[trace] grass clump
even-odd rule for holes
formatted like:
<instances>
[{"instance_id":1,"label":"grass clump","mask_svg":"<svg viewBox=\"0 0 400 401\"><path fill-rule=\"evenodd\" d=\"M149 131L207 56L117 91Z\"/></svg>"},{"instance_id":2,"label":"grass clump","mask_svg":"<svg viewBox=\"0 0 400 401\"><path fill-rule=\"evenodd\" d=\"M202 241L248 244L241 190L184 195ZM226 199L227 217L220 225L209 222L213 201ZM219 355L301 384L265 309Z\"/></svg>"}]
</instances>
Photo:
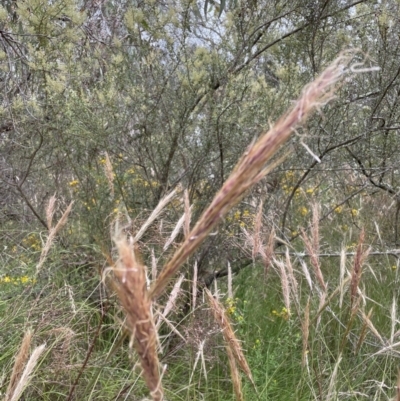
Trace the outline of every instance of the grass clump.
<instances>
[{"instance_id":1,"label":"grass clump","mask_svg":"<svg viewBox=\"0 0 400 401\"><path fill-rule=\"evenodd\" d=\"M55 225L56 198L51 196L46 211L47 234L38 246L37 236L30 235L25 242L30 248L29 271L14 279L7 273L0 278L0 285L25 285L24 291L11 298L2 296L0 309L4 314L1 334L7 350L0 360L1 369L7 373L1 385L5 390L6 400L15 400L24 395L30 399L137 400L149 396L154 400L236 399L285 400L380 398L390 393L377 383L385 383L390 390L397 377L393 356L397 356L398 334L396 295L398 271L392 268L378 274L369 254L365 232L362 228L351 252L347 252L345 242L337 256L324 252L321 207L315 200L315 189L310 187L305 193L313 197L311 206L302 205L298 215L312 219L307 229L298 228L290 240L279 238L272 220L266 221L262 201L254 211L230 212L250 187L260 181L271 168L265 165L298 125L320 103L331 98L333 85L339 80L348 57L341 57L306 88L291 110L247 150L210 204L191 229L192 212L188 192L177 189L162 199L147 218L132 220L127 209L119 206L112 211L115 230L113 234L114 245L107 248L108 240L101 241L81 264L63 272L63 263L73 251L56 241L72 210L71 202ZM227 261L226 282L212 273L206 278L199 276L198 264L202 261L192 257L225 216L228 222L237 221L240 235L244 241L238 248L246 255L252 268L241 271L235 267L233 260ZM168 207L174 207L182 195L183 214L162 243L149 234ZM116 190L112 162L107 152L102 163L110 196L114 198ZM293 176L287 175L284 191L291 191L300 199L301 191L290 186ZM15 331L26 334L22 342L11 335ZM94 265L102 277L87 272ZM71 180L70 188L78 188L79 180ZM334 214L341 215L344 211L335 205ZM6 316L8 308L13 308L14 314ZM162 238L163 230L159 228L157 236ZM360 214L351 210L352 218Z\"/></svg>"}]
</instances>

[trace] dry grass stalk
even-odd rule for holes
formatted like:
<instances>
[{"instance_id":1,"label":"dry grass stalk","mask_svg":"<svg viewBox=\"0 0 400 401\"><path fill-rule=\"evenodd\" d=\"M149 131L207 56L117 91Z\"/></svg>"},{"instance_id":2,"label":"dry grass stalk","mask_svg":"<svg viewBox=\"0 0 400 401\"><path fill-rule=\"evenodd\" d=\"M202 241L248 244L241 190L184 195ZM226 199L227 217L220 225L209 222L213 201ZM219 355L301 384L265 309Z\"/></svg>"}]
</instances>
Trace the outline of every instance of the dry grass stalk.
<instances>
[{"instance_id":1,"label":"dry grass stalk","mask_svg":"<svg viewBox=\"0 0 400 401\"><path fill-rule=\"evenodd\" d=\"M104 169L105 173L108 183L112 199L114 196L114 176L112 164L110 158L107 151L106 153L105 151L105 160Z\"/></svg>"},{"instance_id":2,"label":"dry grass stalk","mask_svg":"<svg viewBox=\"0 0 400 401\"><path fill-rule=\"evenodd\" d=\"M335 364L334 369L332 373L328 389L328 393L326 399L328 401L329 401L332 399L336 399L336 397L334 396L336 380L339 366L341 362L342 358L342 354L340 354Z\"/></svg>"},{"instance_id":3,"label":"dry grass stalk","mask_svg":"<svg viewBox=\"0 0 400 401\"><path fill-rule=\"evenodd\" d=\"M290 289L289 282L284 262L280 260L274 259L274 264L278 267L280 275L281 281L282 292L285 306L288 311L289 314L290 312Z\"/></svg>"},{"instance_id":4,"label":"dry grass stalk","mask_svg":"<svg viewBox=\"0 0 400 401\"><path fill-rule=\"evenodd\" d=\"M393 343L394 341L395 327L396 327L397 319L396 320L397 312L397 302L395 297L393 297L391 312L391 328L390 343Z\"/></svg>"},{"instance_id":5,"label":"dry grass stalk","mask_svg":"<svg viewBox=\"0 0 400 401\"><path fill-rule=\"evenodd\" d=\"M363 264L365 260L369 253L369 249L363 252L363 247L365 236L364 227L360 233L355 257L352 271L351 276L350 290L351 300L351 309L355 308L358 303L358 287L361 279L362 271Z\"/></svg>"},{"instance_id":6,"label":"dry grass stalk","mask_svg":"<svg viewBox=\"0 0 400 401\"><path fill-rule=\"evenodd\" d=\"M18 383L17 383L13 392L10 396L10 398L6 397L5 401L18 401L20 398L24 390L27 386L31 378L32 373L37 364L38 360L40 356L43 352L45 348L45 343L40 346L35 348L31 355L31 356L26 364L26 366L19 379Z\"/></svg>"},{"instance_id":7,"label":"dry grass stalk","mask_svg":"<svg viewBox=\"0 0 400 401\"><path fill-rule=\"evenodd\" d=\"M208 289L204 289L206 294L212 311L215 319L219 326L222 332L225 342L227 348L232 354L234 358L248 378L255 388L255 386L252 375L246 359L243 352L241 345L234 332L230 323L229 318L224 308L218 300L214 298L210 291Z\"/></svg>"},{"instance_id":8,"label":"dry grass stalk","mask_svg":"<svg viewBox=\"0 0 400 401\"><path fill-rule=\"evenodd\" d=\"M306 365L308 360L308 340L309 336L310 318L310 299L309 297L304 311L304 318L302 322L301 321L302 337L302 365L303 369Z\"/></svg>"},{"instance_id":9,"label":"dry grass stalk","mask_svg":"<svg viewBox=\"0 0 400 401\"><path fill-rule=\"evenodd\" d=\"M231 209L237 204L248 189L265 176L266 171L264 167L266 163L288 139L295 128L317 107L332 98L333 92L333 86L341 77L344 65L349 61L349 57L342 56L337 59L312 83L305 87L302 94L290 111L283 115L267 133L261 136L257 142L251 145L242 157L209 206L204 212L191 232L164 267L152 288L151 294L153 299L160 296L173 276L185 261L190 257L209 234Z\"/></svg>"},{"instance_id":10,"label":"dry grass stalk","mask_svg":"<svg viewBox=\"0 0 400 401\"><path fill-rule=\"evenodd\" d=\"M174 190L170 193L160 200L160 201L156 207L152 212L146 221L137 233L133 240L134 243L138 242L144 234L148 228L158 217L162 211L175 196L177 192L176 188L175 190Z\"/></svg>"},{"instance_id":11,"label":"dry grass stalk","mask_svg":"<svg viewBox=\"0 0 400 401\"><path fill-rule=\"evenodd\" d=\"M197 366L198 361L201 359L201 363L203 371L206 380L207 382L207 372L205 364L204 351L205 340L199 342L198 349L192 371L189 381L189 385L191 384L193 377L194 372Z\"/></svg>"},{"instance_id":12,"label":"dry grass stalk","mask_svg":"<svg viewBox=\"0 0 400 401\"><path fill-rule=\"evenodd\" d=\"M191 212L191 208L189 198L189 194L187 189L185 189L184 194L184 234L185 238L188 238L190 232Z\"/></svg>"},{"instance_id":13,"label":"dry grass stalk","mask_svg":"<svg viewBox=\"0 0 400 401\"><path fill-rule=\"evenodd\" d=\"M244 396L243 396L241 379L240 375L234 355L230 347L228 346L226 347L232 380L233 387L235 395L236 401L242 401L244 400Z\"/></svg>"},{"instance_id":14,"label":"dry grass stalk","mask_svg":"<svg viewBox=\"0 0 400 401\"><path fill-rule=\"evenodd\" d=\"M152 248L151 251L151 277L152 281L156 281L155 280L157 276L157 261L155 255L154 248Z\"/></svg>"},{"instance_id":15,"label":"dry grass stalk","mask_svg":"<svg viewBox=\"0 0 400 401\"><path fill-rule=\"evenodd\" d=\"M258 208L257 213L255 217L254 226L253 242L252 255L253 261L255 260L256 256L260 253L261 249L261 239L260 237L262 225L263 209L263 202L261 201Z\"/></svg>"},{"instance_id":16,"label":"dry grass stalk","mask_svg":"<svg viewBox=\"0 0 400 401\"><path fill-rule=\"evenodd\" d=\"M303 229L301 229L301 236L307 251L310 257L311 263L314 269L314 272L318 282L323 290L324 291L326 292L327 288L324 279L320 266L318 254L316 253L312 243Z\"/></svg>"},{"instance_id":17,"label":"dry grass stalk","mask_svg":"<svg viewBox=\"0 0 400 401\"><path fill-rule=\"evenodd\" d=\"M132 340L133 341L140 360L145 382L151 393L153 400L158 401L163 400L163 391L161 383L161 378L159 370L159 362L157 352L157 336L152 314L152 303L146 287L146 280L145 269L137 253L133 251L133 246L128 242L126 238L118 238L115 242L117 247L119 258L113 269L116 282L116 288L117 294L124 309L126 314L126 324L131 332Z\"/></svg>"},{"instance_id":18,"label":"dry grass stalk","mask_svg":"<svg viewBox=\"0 0 400 401\"><path fill-rule=\"evenodd\" d=\"M366 317L366 319L364 319L363 325L361 329L360 335L357 343L355 351L355 355L357 355L365 339L367 332L367 328L368 326L367 321L370 321L370 318L372 314L373 309L371 308Z\"/></svg>"},{"instance_id":19,"label":"dry grass stalk","mask_svg":"<svg viewBox=\"0 0 400 401\"><path fill-rule=\"evenodd\" d=\"M344 349L347 343L349 334L351 330L355 320L358 310L359 312L359 307L360 301L359 303L360 298L357 298L356 302L352 309L350 311L350 316L347 323L344 334L342 338L341 344L339 349L341 354Z\"/></svg>"},{"instance_id":20,"label":"dry grass stalk","mask_svg":"<svg viewBox=\"0 0 400 401\"><path fill-rule=\"evenodd\" d=\"M197 293L198 275L198 270L197 261L195 261L193 268L193 272L192 291L192 309L195 310L196 306L197 297Z\"/></svg>"},{"instance_id":21,"label":"dry grass stalk","mask_svg":"<svg viewBox=\"0 0 400 401\"><path fill-rule=\"evenodd\" d=\"M272 262L274 258L274 252L275 238L276 236L274 227L272 227L271 231L268 238L267 244L263 253L262 254L264 265L264 269L265 277L266 277L271 266Z\"/></svg>"},{"instance_id":22,"label":"dry grass stalk","mask_svg":"<svg viewBox=\"0 0 400 401\"><path fill-rule=\"evenodd\" d=\"M340 292L341 288L340 284L329 296L325 301L322 305L320 301L319 309L313 318L313 321L318 320L321 314L326 308L329 305L333 298L335 298ZM350 276L346 278L343 283L343 286L347 285L350 281L351 277Z\"/></svg>"},{"instance_id":23,"label":"dry grass stalk","mask_svg":"<svg viewBox=\"0 0 400 401\"><path fill-rule=\"evenodd\" d=\"M185 212L178 221L176 225L169 238L165 244L163 248L164 251L168 249L168 248L173 242L177 236L181 229L185 221Z\"/></svg>"},{"instance_id":24,"label":"dry grass stalk","mask_svg":"<svg viewBox=\"0 0 400 401\"><path fill-rule=\"evenodd\" d=\"M232 269L230 264L228 260L228 297L231 299L233 299L233 294L232 277Z\"/></svg>"},{"instance_id":25,"label":"dry grass stalk","mask_svg":"<svg viewBox=\"0 0 400 401\"><path fill-rule=\"evenodd\" d=\"M39 262L36 268L36 273L39 273L47 257L49 251L52 245L57 234L63 227L67 223L68 216L72 209L73 201L72 201L67 208L54 228L51 224L48 228L49 230L49 234L40 256ZM54 209L56 200L53 196L49 202L49 204L47 208L46 215L48 223L52 223L52 219L54 214Z\"/></svg>"},{"instance_id":26,"label":"dry grass stalk","mask_svg":"<svg viewBox=\"0 0 400 401\"><path fill-rule=\"evenodd\" d=\"M363 311L361 310L360 309L360 313L362 317L362 318L367 325L371 333L380 341L383 346L384 344L385 346L386 342L382 337L378 331L375 327L370 319L370 316L365 315Z\"/></svg>"},{"instance_id":27,"label":"dry grass stalk","mask_svg":"<svg viewBox=\"0 0 400 401\"><path fill-rule=\"evenodd\" d=\"M323 310L326 306L325 307L326 303L327 293L326 291L320 291L319 294L319 299L318 316L316 326L317 327L319 326L321 319L321 314Z\"/></svg>"},{"instance_id":28,"label":"dry grass stalk","mask_svg":"<svg viewBox=\"0 0 400 401\"><path fill-rule=\"evenodd\" d=\"M339 305L340 309L342 307L344 292L344 278L346 270L346 250L344 246L343 246L341 250L340 259L340 273L339 282L340 294Z\"/></svg>"},{"instance_id":29,"label":"dry grass stalk","mask_svg":"<svg viewBox=\"0 0 400 401\"><path fill-rule=\"evenodd\" d=\"M288 248L286 248L285 257L286 255L286 266L289 280L290 284L291 291L297 303L298 305L299 303L299 298L298 283L294 274L294 270L291 261Z\"/></svg>"},{"instance_id":30,"label":"dry grass stalk","mask_svg":"<svg viewBox=\"0 0 400 401\"><path fill-rule=\"evenodd\" d=\"M164 321L171 330L174 333L178 336L183 340L183 344L187 342L187 338L184 337L177 329L170 320L169 320L165 317L161 315L159 315L160 320L157 323L156 327L158 328L161 322L161 320Z\"/></svg>"},{"instance_id":31,"label":"dry grass stalk","mask_svg":"<svg viewBox=\"0 0 400 401\"><path fill-rule=\"evenodd\" d=\"M15 389L20 378L22 374L25 363L28 357L32 336L32 331L28 329L25 333L18 353L16 356L13 368L11 375L10 382L7 389L6 394L5 400L7 401L11 399L12 394L14 394Z\"/></svg>"}]
</instances>

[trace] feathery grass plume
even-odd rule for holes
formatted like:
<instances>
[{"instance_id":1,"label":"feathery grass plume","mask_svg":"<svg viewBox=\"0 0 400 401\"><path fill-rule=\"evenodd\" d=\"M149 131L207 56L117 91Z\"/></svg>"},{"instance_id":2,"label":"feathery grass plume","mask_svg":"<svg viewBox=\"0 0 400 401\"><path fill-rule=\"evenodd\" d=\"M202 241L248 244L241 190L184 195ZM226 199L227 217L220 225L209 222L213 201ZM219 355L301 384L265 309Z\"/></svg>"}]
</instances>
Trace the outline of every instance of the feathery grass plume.
<instances>
[{"instance_id":1,"label":"feathery grass plume","mask_svg":"<svg viewBox=\"0 0 400 401\"><path fill-rule=\"evenodd\" d=\"M6 394L5 400L7 401L11 399L11 395L14 394L15 389L20 378L22 374L25 363L28 357L32 336L32 331L28 329L25 333L18 353L16 356L13 368L11 375L10 382L7 389Z\"/></svg>"},{"instance_id":2,"label":"feathery grass plume","mask_svg":"<svg viewBox=\"0 0 400 401\"><path fill-rule=\"evenodd\" d=\"M318 254L316 254L315 250L312 244L312 243L305 232L304 229L301 229L301 237L308 253L310 257L311 263L314 269L314 272L318 282L323 290L326 292L327 288L324 279L320 266Z\"/></svg>"},{"instance_id":3,"label":"feathery grass plume","mask_svg":"<svg viewBox=\"0 0 400 401\"><path fill-rule=\"evenodd\" d=\"M76 315L77 311L76 304L75 304L73 288L68 284L65 281L64 285L64 289L65 287L67 294L68 292L68 297L70 302L73 315Z\"/></svg>"},{"instance_id":4,"label":"feathery grass plume","mask_svg":"<svg viewBox=\"0 0 400 401\"><path fill-rule=\"evenodd\" d=\"M312 206L312 220L311 237L311 241L313 250L317 257L318 258L320 247L319 225L319 217L320 205L317 203L313 203Z\"/></svg>"},{"instance_id":5,"label":"feathery grass plume","mask_svg":"<svg viewBox=\"0 0 400 401\"><path fill-rule=\"evenodd\" d=\"M302 268L304 274L311 291L313 289L313 285L310 273L306 264L304 260L302 259L300 259L300 264Z\"/></svg>"},{"instance_id":6,"label":"feathery grass plume","mask_svg":"<svg viewBox=\"0 0 400 401\"><path fill-rule=\"evenodd\" d=\"M305 87L300 97L288 113L283 115L269 131L260 137L258 141L251 145L241 158L233 171L202 215L191 232L164 267L153 286L151 292L152 298L156 298L161 295L170 280L181 266L195 251L214 228L224 217L241 199L247 190L262 178L268 171L265 167L266 163L288 139L295 128L301 122L317 107L332 98L334 92L333 87L342 75L343 67L350 59L349 55L342 55L335 60L317 79Z\"/></svg>"},{"instance_id":7,"label":"feathery grass plume","mask_svg":"<svg viewBox=\"0 0 400 401\"><path fill-rule=\"evenodd\" d=\"M274 258L274 254L275 236L276 236L274 227L272 227L268 239L267 244L264 251L261 254L264 264L264 276L266 277L272 263L271 263Z\"/></svg>"},{"instance_id":8,"label":"feathery grass plume","mask_svg":"<svg viewBox=\"0 0 400 401\"><path fill-rule=\"evenodd\" d=\"M291 261L289 253L289 250L286 246L286 253L285 251L286 261L286 266L289 280L290 284L291 291L298 306L299 302L299 298L298 283L295 276L294 275L294 270Z\"/></svg>"},{"instance_id":9,"label":"feathery grass plume","mask_svg":"<svg viewBox=\"0 0 400 401\"><path fill-rule=\"evenodd\" d=\"M360 334L356 347L354 354L357 355L365 339L367 332L368 323L366 322L371 319L370 318L372 314L373 309L371 308L366 317L366 319L364 319L363 325L361 329Z\"/></svg>"},{"instance_id":10,"label":"feathery grass plume","mask_svg":"<svg viewBox=\"0 0 400 401\"><path fill-rule=\"evenodd\" d=\"M280 260L274 259L274 263L279 269L281 281L282 292L285 306L288 311L289 314L290 312L290 289L289 282L284 262Z\"/></svg>"},{"instance_id":11,"label":"feathery grass plume","mask_svg":"<svg viewBox=\"0 0 400 401\"><path fill-rule=\"evenodd\" d=\"M255 218L254 225L253 243L252 256L254 262L256 257L260 252L261 248L261 241L260 236L262 224L263 210L263 202L261 201L258 208Z\"/></svg>"},{"instance_id":12,"label":"feathery grass plume","mask_svg":"<svg viewBox=\"0 0 400 401\"><path fill-rule=\"evenodd\" d=\"M220 328L223 335L228 352L228 357L230 351L234 358L255 388L256 388L253 379L249 366L243 352L241 345L234 332L230 323L229 318L224 308L218 300L214 298L210 291L207 289L205 289L209 304L213 313L214 317Z\"/></svg>"},{"instance_id":13,"label":"feathery grass plume","mask_svg":"<svg viewBox=\"0 0 400 401\"><path fill-rule=\"evenodd\" d=\"M68 218L69 213L71 212L72 206L74 202L72 201L68 206L58 222L55 227L51 226L48 227L49 233L45 245L42 250L39 260L39 262L36 267L36 274L39 273L47 257L47 255L52 245L57 234L63 227L66 223ZM52 215L54 215L54 210L56 199L52 199L55 197L52 197L49 202L48 208L46 213L48 222L52 223Z\"/></svg>"},{"instance_id":14,"label":"feathery grass plume","mask_svg":"<svg viewBox=\"0 0 400 401\"><path fill-rule=\"evenodd\" d=\"M152 212L146 221L139 230L135 236L133 240L134 243L137 243L141 238L144 234L148 228L158 217L162 211L175 196L177 193L177 188L170 193L160 200L160 201L156 207Z\"/></svg>"},{"instance_id":15,"label":"feathery grass plume","mask_svg":"<svg viewBox=\"0 0 400 401\"><path fill-rule=\"evenodd\" d=\"M310 316L310 299L309 297L304 311L304 318L301 322L302 336L302 367L304 368L306 365L308 361L308 340L309 336Z\"/></svg>"},{"instance_id":16,"label":"feathery grass plume","mask_svg":"<svg viewBox=\"0 0 400 401\"><path fill-rule=\"evenodd\" d=\"M32 373L37 364L38 360L40 356L43 352L45 348L46 344L43 344L38 347L36 347L32 353L20 378L10 398L6 398L5 401L18 401L20 398L24 390L27 386L31 378Z\"/></svg>"},{"instance_id":17,"label":"feathery grass plume","mask_svg":"<svg viewBox=\"0 0 400 401\"><path fill-rule=\"evenodd\" d=\"M341 250L340 257L340 271L339 284L340 292L339 305L340 309L342 307L344 292L344 278L346 270L346 249L344 245Z\"/></svg>"},{"instance_id":18,"label":"feathery grass plume","mask_svg":"<svg viewBox=\"0 0 400 401\"><path fill-rule=\"evenodd\" d=\"M228 260L228 297L231 299L233 299L233 295L232 280L232 271L231 266Z\"/></svg>"},{"instance_id":19,"label":"feathery grass plume","mask_svg":"<svg viewBox=\"0 0 400 401\"><path fill-rule=\"evenodd\" d=\"M172 290L164 309L162 315L165 317L167 317L174 307L175 306L175 302L179 295L181 291L181 287L183 280L185 277L182 273L181 275L176 283L175 284L173 289L172 287Z\"/></svg>"},{"instance_id":20,"label":"feathery grass plume","mask_svg":"<svg viewBox=\"0 0 400 401\"><path fill-rule=\"evenodd\" d=\"M109 156L107 150L105 153L105 160L104 169L105 173L108 183L112 199L114 196L114 176L112 164Z\"/></svg>"},{"instance_id":21,"label":"feathery grass plume","mask_svg":"<svg viewBox=\"0 0 400 401\"><path fill-rule=\"evenodd\" d=\"M196 306L197 294L198 274L198 269L197 260L196 260L193 267L193 272L192 291L192 310L195 310Z\"/></svg>"},{"instance_id":22,"label":"feathery grass plume","mask_svg":"<svg viewBox=\"0 0 400 401\"><path fill-rule=\"evenodd\" d=\"M50 199L48 205L46 209L46 215L47 227L49 231L52 227L52 223L55 211L55 205L57 200L55 195L53 195Z\"/></svg>"},{"instance_id":23,"label":"feathery grass plume","mask_svg":"<svg viewBox=\"0 0 400 401\"><path fill-rule=\"evenodd\" d=\"M235 395L236 401L243 401L244 399L242 388L241 376L240 375L234 355L230 347L227 346L226 348L231 375L233 387Z\"/></svg>"},{"instance_id":24,"label":"feathery grass plume","mask_svg":"<svg viewBox=\"0 0 400 401\"><path fill-rule=\"evenodd\" d=\"M169 238L165 244L163 248L163 249L165 252L168 248L173 242L177 236L181 229L185 221L185 218L186 214L184 213L178 221L173 230Z\"/></svg>"},{"instance_id":25,"label":"feathery grass plume","mask_svg":"<svg viewBox=\"0 0 400 401\"><path fill-rule=\"evenodd\" d=\"M332 373L328 389L326 400L329 401L332 399L336 399L336 396L334 395L335 389L336 380L339 366L341 362L342 358L342 354L340 353L338 358L335 364L334 369Z\"/></svg>"},{"instance_id":26,"label":"feathery grass plume","mask_svg":"<svg viewBox=\"0 0 400 401\"><path fill-rule=\"evenodd\" d=\"M355 257L352 271L351 276L350 290L351 300L351 308L355 307L358 303L358 287L361 279L362 271L363 264L369 253L369 249L363 252L363 245L365 237L365 232L363 227L360 233Z\"/></svg>"},{"instance_id":27,"label":"feathery grass plume","mask_svg":"<svg viewBox=\"0 0 400 401\"><path fill-rule=\"evenodd\" d=\"M189 194L187 189L185 189L184 194L184 235L186 239L189 235L190 231L191 213L191 208L189 198Z\"/></svg>"},{"instance_id":28,"label":"feathery grass plume","mask_svg":"<svg viewBox=\"0 0 400 401\"><path fill-rule=\"evenodd\" d=\"M145 269L140 259L137 251L134 251L133 246L126 238L121 236L114 240L116 245L119 257L113 268L116 292L125 311L126 317L126 324L130 331L135 348L140 360L144 379L154 401L158 401L163 400L163 392L159 367L159 362L157 352L157 336L152 314L152 303L146 287L146 280Z\"/></svg>"}]
</instances>

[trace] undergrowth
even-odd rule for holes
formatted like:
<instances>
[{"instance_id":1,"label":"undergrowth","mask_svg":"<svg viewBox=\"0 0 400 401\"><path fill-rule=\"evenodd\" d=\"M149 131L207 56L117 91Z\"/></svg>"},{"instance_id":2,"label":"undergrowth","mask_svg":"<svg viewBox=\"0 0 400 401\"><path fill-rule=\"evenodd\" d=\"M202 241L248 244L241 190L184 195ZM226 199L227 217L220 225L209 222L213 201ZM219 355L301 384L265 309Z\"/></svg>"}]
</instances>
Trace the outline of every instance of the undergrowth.
<instances>
[{"instance_id":1,"label":"undergrowth","mask_svg":"<svg viewBox=\"0 0 400 401\"><path fill-rule=\"evenodd\" d=\"M6 401L22 399L39 400L142 400L149 396L154 400L349 400L388 400L396 391L399 328L397 307L398 265L390 252L373 252L368 244L377 244L365 235L371 231L367 220L363 225L360 210L347 207L352 218L358 218L355 232L343 220L337 230L322 222L324 217L313 188L305 188L302 195L312 197L307 204L298 191L298 212L290 238L280 238L275 232L273 220L264 215L262 202L251 212L246 208L228 214L247 190L265 175L264 164L317 101L331 96L328 87L338 79L338 62L306 89L292 111L279 120L275 127L248 150L212 202L192 228L188 192L177 189L168 194L145 219L132 221L127 210L120 206L112 211L111 239L103 239L84 247L71 231L80 225L75 221L67 235L61 231L74 207L71 202L54 225L56 197L52 197L46 210L48 232L17 232L4 247L1 263L0 289L1 395ZM228 261L217 261L227 266L226 274L206 280L198 276L196 252L224 217L227 246L237 247L249 261L245 269L234 270ZM155 222L171 202L184 213L169 235L154 229ZM112 162L106 153L104 164L109 187L113 194ZM344 207L339 204L329 212L343 219ZM291 191L289 175L283 191Z\"/></svg>"}]
</instances>

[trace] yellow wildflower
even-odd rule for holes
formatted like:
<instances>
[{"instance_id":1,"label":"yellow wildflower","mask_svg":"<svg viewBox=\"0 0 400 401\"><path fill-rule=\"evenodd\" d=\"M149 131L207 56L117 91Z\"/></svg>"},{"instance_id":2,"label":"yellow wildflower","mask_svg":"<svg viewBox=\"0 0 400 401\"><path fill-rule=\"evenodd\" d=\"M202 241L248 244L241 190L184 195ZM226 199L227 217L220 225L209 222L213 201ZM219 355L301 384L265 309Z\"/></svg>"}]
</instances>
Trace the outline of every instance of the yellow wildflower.
<instances>
[{"instance_id":1,"label":"yellow wildflower","mask_svg":"<svg viewBox=\"0 0 400 401\"><path fill-rule=\"evenodd\" d=\"M293 178L294 176L294 172L292 171L287 171L285 174L285 178L288 180Z\"/></svg>"},{"instance_id":2,"label":"yellow wildflower","mask_svg":"<svg viewBox=\"0 0 400 401\"><path fill-rule=\"evenodd\" d=\"M78 180L74 180L69 182L69 186L74 187L78 185L79 183L79 181Z\"/></svg>"},{"instance_id":3,"label":"yellow wildflower","mask_svg":"<svg viewBox=\"0 0 400 401\"><path fill-rule=\"evenodd\" d=\"M308 210L307 208L303 206L304 207L300 207L299 210L300 214L303 216L304 216L308 214Z\"/></svg>"},{"instance_id":4,"label":"yellow wildflower","mask_svg":"<svg viewBox=\"0 0 400 401\"><path fill-rule=\"evenodd\" d=\"M231 315L235 313L236 309L236 307L235 306L231 306L227 308L226 311L228 315Z\"/></svg>"},{"instance_id":5,"label":"yellow wildflower","mask_svg":"<svg viewBox=\"0 0 400 401\"><path fill-rule=\"evenodd\" d=\"M243 218L244 216L245 218L250 216L250 212L248 210L244 210L243 214Z\"/></svg>"}]
</instances>

